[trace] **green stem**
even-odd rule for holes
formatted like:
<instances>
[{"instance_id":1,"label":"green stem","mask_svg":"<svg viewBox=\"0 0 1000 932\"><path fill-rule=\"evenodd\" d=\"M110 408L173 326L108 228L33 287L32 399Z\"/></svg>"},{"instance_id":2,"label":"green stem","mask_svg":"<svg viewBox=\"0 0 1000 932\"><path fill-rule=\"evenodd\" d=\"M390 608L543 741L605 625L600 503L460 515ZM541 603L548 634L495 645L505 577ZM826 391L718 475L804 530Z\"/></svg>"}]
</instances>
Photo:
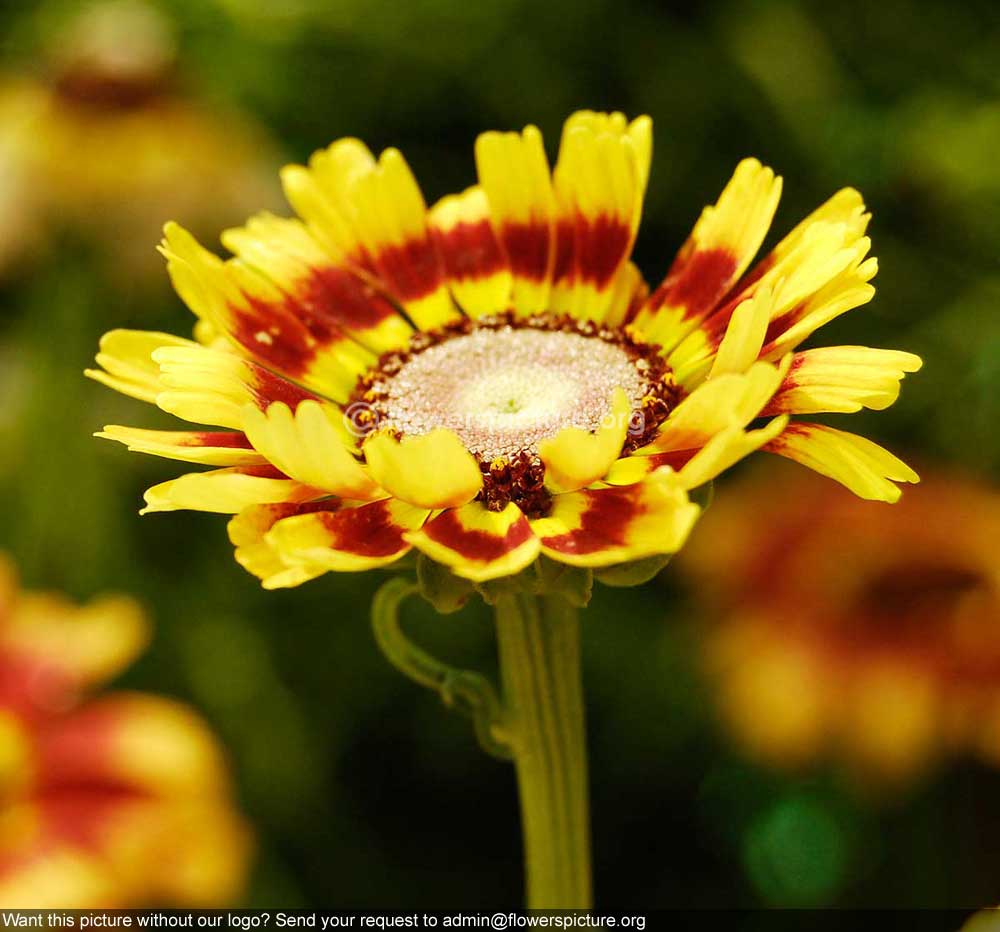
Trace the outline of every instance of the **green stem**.
<instances>
[{"instance_id":1,"label":"green stem","mask_svg":"<svg viewBox=\"0 0 1000 932\"><path fill-rule=\"evenodd\" d=\"M418 585L403 578L395 578L385 583L376 594L372 608L372 622L376 642L390 663L418 684L436 690L447 707L456 709L472 719L480 745L489 753L501 759L510 759L510 752L504 741L500 704L492 684L483 676L474 672L455 669L437 660L412 642L403 632L399 618L399 609L402 602L420 590Z\"/></svg>"},{"instance_id":2,"label":"green stem","mask_svg":"<svg viewBox=\"0 0 1000 932\"><path fill-rule=\"evenodd\" d=\"M500 596L495 605L506 716L506 737L514 758L520 795L526 871L528 908L590 908L592 904L587 769L580 650L579 622L576 608L558 595L537 596L522 592Z\"/></svg>"}]
</instances>

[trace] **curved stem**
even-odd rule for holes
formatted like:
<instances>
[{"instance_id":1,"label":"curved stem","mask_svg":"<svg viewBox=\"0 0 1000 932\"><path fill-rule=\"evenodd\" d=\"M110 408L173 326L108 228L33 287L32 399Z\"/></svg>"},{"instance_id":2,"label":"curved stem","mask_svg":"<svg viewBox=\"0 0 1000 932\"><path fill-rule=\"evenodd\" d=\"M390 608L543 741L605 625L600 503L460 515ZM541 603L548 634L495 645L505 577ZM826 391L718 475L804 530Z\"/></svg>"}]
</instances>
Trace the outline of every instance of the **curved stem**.
<instances>
[{"instance_id":1,"label":"curved stem","mask_svg":"<svg viewBox=\"0 0 1000 932\"><path fill-rule=\"evenodd\" d=\"M419 591L419 585L402 578L388 580L377 592L372 607L372 623L376 642L392 665L419 684L437 691L446 707L453 708L471 717L479 742L485 751L503 759L509 759L511 755L504 739L499 701L491 682L477 672L454 669L439 661L410 641L401 628L398 615L400 606L405 599Z\"/></svg>"},{"instance_id":2,"label":"curved stem","mask_svg":"<svg viewBox=\"0 0 1000 932\"><path fill-rule=\"evenodd\" d=\"M592 907L588 789L578 616L576 608L559 596L522 593L500 595L495 606L509 745L514 755L522 811L528 908L588 908Z\"/></svg>"}]
</instances>

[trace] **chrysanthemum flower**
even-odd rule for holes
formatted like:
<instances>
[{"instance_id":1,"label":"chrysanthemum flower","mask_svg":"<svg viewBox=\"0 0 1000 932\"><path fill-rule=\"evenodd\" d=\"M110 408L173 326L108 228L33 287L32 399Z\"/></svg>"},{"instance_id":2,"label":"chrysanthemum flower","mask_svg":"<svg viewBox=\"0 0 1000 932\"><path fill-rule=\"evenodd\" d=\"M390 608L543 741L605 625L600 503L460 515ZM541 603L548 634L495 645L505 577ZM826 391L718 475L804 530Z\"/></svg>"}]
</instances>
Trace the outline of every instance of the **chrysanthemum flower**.
<instances>
[{"instance_id":1,"label":"chrysanthemum flower","mask_svg":"<svg viewBox=\"0 0 1000 932\"><path fill-rule=\"evenodd\" d=\"M140 0L109 0L84 5L41 54L44 61L40 76L13 73L0 77L0 158L19 169L19 199L0 197L0 234L4 225L4 212L31 207L31 220L41 226L79 230L114 252L113 272L134 282L138 273L159 272L148 246L167 216L179 216L200 228L211 229L240 216L251 206L274 202L278 193L268 177L278 158L264 131L245 116L209 107L182 89L176 66L176 51L171 24L161 12Z\"/></svg>"},{"instance_id":2,"label":"chrysanthemum flower","mask_svg":"<svg viewBox=\"0 0 1000 932\"><path fill-rule=\"evenodd\" d=\"M150 695L122 692L91 696L92 690L130 663L148 640L148 625L135 603L122 597L108 597L79 608L56 594L18 592L11 568L0 558L0 905L4 908L116 908L157 905L200 907L230 905L245 880L249 849L249 831L233 809L226 766L214 736L193 712L176 702Z\"/></svg>"},{"instance_id":3,"label":"chrysanthemum flower","mask_svg":"<svg viewBox=\"0 0 1000 932\"><path fill-rule=\"evenodd\" d=\"M826 756L838 757L864 778L896 781L912 777L936 758L963 750L1000 765L1000 566L995 548L1000 537L1000 497L995 491L955 479L937 478L909 494L896 509L873 509L824 484L780 476L782 497L774 498L774 475L728 491L700 526L681 562L699 583L696 590L720 601L721 623L705 634L706 658L723 719L740 744L762 760L782 765L804 765Z\"/></svg>"},{"instance_id":4,"label":"chrysanthemum flower","mask_svg":"<svg viewBox=\"0 0 1000 932\"><path fill-rule=\"evenodd\" d=\"M661 283L650 293L629 257L638 229L651 158L651 121L582 111L567 120L552 172L538 130L483 133L474 147L479 183L428 208L402 154L391 148L376 159L357 139L343 139L281 175L298 220L262 214L222 236L234 256L223 261L171 223L162 246L176 290L198 317L197 342L157 333L113 331L104 338L93 378L211 430L159 432L110 425L102 434L139 451L220 468L186 474L148 490L146 512L191 509L237 514L229 528L239 562L271 587L295 585L327 571L363 570L393 563L414 547L465 578L480 581L517 573L542 554L567 564L595 568L675 552L700 513L688 494L755 449L768 449L834 477L865 498L893 501L914 471L867 438L788 416L885 408L896 399L901 378L921 365L913 354L849 346L799 350L816 328L872 298L876 264L864 234L869 216L857 191L842 189L752 266L777 206L782 181L753 158L742 162L715 205L707 207Z\"/></svg>"}]
</instances>

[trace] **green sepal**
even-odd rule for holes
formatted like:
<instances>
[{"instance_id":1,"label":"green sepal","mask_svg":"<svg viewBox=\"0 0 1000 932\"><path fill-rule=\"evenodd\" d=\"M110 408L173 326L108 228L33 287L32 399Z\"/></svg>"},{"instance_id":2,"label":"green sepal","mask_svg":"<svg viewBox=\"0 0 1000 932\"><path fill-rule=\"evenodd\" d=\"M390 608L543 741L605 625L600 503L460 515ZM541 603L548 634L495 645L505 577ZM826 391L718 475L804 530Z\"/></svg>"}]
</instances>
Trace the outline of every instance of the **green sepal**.
<instances>
[{"instance_id":1,"label":"green sepal","mask_svg":"<svg viewBox=\"0 0 1000 932\"><path fill-rule=\"evenodd\" d=\"M502 597L521 593L534 591L528 571L523 571L517 575L502 577L475 584L475 589L488 605L495 606Z\"/></svg>"},{"instance_id":2,"label":"green sepal","mask_svg":"<svg viewBox=\"0 0 1000 932\"><path fill-rule=\"evenodd\" d=\"M419 554L416 550L411 550L393 562L375 570L395 575L406 573L411 573L415 571Z\"/></svg>"},{"instance_id":3,"label":"green sepal","mask_svg":"<svg viewBox=\"0 0 1000 932\"><path fill-rule=\"evenodd\" d=\"M449 614L460 610L475 593L475 587L472 582L456 575L447 568L421 553L416 558L416 574L420 595L426 600L441 614Z\"/></svg>"},{"instance_id":4,"label":"green sepal","mask_svg":"<svg viewBox=\"0 0 1000 932\"><path fill-rule=\"evenodd\" d=\"M559 594L572 605L578 607L587 607L591 598L594 574L589 568L577 567L562 563L541 555L535 563L536 582L535 591L541 594Z\"/></svg>"},{"instance_id":5,"label":"green sepal","mask_svg":"<svg viewBox=\"0 0 1000 932\"><path fill-rule=\"evenodd\" d=\"M619 564L595 571L595 578L605 586L620 588L637 586L652 580L670 561L673 554L661 554Z\"/></svg>"},{"instance_id":6,"label":"green sepal","mask_svg":"<svg viewBox=\"0 0 1000 932\"><path fill-rule=\"evenodd\" d=\"M689 494L690 500L699 505L703 514L710 507L714 498L714 481L709 481L693 490Z\"/></svg>"}]
</instances>

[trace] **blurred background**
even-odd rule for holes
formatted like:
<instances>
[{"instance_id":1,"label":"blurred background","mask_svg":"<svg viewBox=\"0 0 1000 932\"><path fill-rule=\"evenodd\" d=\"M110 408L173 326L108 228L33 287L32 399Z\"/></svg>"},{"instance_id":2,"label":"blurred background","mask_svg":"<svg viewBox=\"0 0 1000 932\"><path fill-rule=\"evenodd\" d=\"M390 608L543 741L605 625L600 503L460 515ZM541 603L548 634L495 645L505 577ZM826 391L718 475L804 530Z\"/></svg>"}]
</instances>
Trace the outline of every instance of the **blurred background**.
<instances>
[{"instance_id":1,"label":"blurred background","mask_svg":"<svg viewBox=\"0 0 1000 932\"><path fill-rule=\"evenodd\" d=\"M230 750L243 807L260 838L247 905L451 908L518 902L522 867L513 770L481 753L466 722L394 671L378 653L368 629L377 574L329 576L293 591L266 593L233 561L223 519L188 512L137 518L143 489L178 473L169 461L128 455L90 433L108 423L169 427L170 418L83 379L102 332L120 326L188 333L194 320L172 292L155 249L161 224L175 218L206 241L260 208L282 209L276 169L344 135L402 148L430 201L473 182L472 144L487 129L539 124L552 147L566 115L580 107L651 114L655 126L654 162L636 260L650 281L658 281L704 204L714 200L738 160L748 154L774 166L786 178L776 225L779 235L838 188L850 183L864 194L873 214L874 254L881 260L875 301L822 331L822 344L863 343L919 352L925 369L905 382L900 403L882 415L855 415L847 426L885 444L936 479L923 507L956 500L933 517L887 518L887 506L803 495L797 512L781 520L810 526L806 563L784 560L801 537L780 537L774 509L796 510L789 472L761 453L757 481L740 476L716 486L716 505L692 542L692 554L637 591L597 589L584 624L598 901L604 906L927 906L971 907L1000 902L1000 11L990 2L743 0L682 7L641 0L254 0L7 4L0 11L0 547L15 559L26 584L83 598L114 588L138 597L155 622L153 645L120 681L199 708ZM413 608L414 633L440 655L484 670L494 669L489 614L479 605L442 619ZM777 649L774 678L738 679L751 654L719 643L751 608ZM835 547L849 521L855 541L878 539L874 563L851 562ZM756 575L735 569L765 538L775 559ZM811 685L823 683L829 709L795 717ZM760 708L766 735L731 710ZM785 632L807 632L783 661Z\"/></svg>"}]
</instances>

